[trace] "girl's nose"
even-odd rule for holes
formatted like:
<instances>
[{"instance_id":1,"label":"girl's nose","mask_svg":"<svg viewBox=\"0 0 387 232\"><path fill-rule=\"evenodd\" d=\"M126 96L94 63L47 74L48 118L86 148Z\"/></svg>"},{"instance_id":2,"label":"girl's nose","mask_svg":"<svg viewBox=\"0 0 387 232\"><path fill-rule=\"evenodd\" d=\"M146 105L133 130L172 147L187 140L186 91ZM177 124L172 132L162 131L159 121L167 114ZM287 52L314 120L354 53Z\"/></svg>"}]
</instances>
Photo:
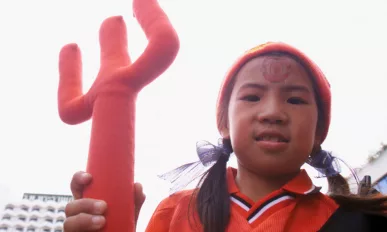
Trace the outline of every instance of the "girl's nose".
<instances>
[{"instance_id":1,"label":"girl's nose","mask_svg":"<svg viewBox=\"0 0 387 232\"><path fill-rule=\"evenodd\" d=\"M259 121L263 123L274 124L286 124L288 120L288 116L287 115L284 111L284 107L282 105L279 101L272 99L274 100L269 100L266 102L261 102L261 106L259 108L257 115Z\"/></svg>"}]
</instances>

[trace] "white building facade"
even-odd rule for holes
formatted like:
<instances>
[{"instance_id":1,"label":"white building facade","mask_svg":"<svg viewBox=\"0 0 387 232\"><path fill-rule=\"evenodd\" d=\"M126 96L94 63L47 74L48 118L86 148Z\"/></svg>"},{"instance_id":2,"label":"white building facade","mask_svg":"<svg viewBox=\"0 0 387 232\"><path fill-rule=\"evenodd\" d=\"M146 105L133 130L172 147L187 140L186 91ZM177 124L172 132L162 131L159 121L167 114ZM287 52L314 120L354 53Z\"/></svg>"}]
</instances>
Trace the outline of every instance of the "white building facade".
<instances>
[{"instance_id":1,"label":"white building facade","mask_svg":"<svg viewBox=\"0 0 387 232\"><path fill-rule=\"evenodd\" d=\"M6 204L2 212L0 210L0 232L63 232L63 223L65 219L65 207L67 203L73 199L71 195L59 195L41 194L25 193L21 201Z\"/></svg>"},{"instance_id":2,"label":"white building facade","mask_svg":"<svg viewBox=\"0 0 387 232\"><path fill-rule=\"evenodd\" d=\"M367 164L360 168L356 169L356 172L360 179L361 179L366 175L372 176L371 177L371 179L373 187L381 193L385 195L387 195L387 149L383 149L377 153L378 155L367 163ZM352 176L349 180L354 181Z\"/></svg>"}]
</instances>

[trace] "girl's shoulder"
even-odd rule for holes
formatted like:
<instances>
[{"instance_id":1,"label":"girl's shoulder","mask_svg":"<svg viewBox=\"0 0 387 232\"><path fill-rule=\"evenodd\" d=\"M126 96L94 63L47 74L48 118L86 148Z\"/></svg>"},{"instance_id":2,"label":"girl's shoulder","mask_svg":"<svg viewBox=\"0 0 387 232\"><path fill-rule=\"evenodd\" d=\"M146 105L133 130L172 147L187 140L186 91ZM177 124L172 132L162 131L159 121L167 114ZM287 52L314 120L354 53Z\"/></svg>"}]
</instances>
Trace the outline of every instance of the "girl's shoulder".
<instances>
[{"instance_id":1,"label":"girl's shoulder","mask_svg":"<svg viewBox=\"0 0 387 232\"><path fill-rule=\"evenodd\" d=\"M193 189L189 190L185 190L177 192L167 197L162 200L157 208L157 210L168 210L174 209L177 207L189 204L191 202L194 191Z\"/></svg>"},{"instance_id":2,"label":"girl's shoulder","mask_svg":"<svg viewBox=\"0 0 387 232\"><path fill-rule=\"evenodd\" d=\"M186 216L186 213L189 206L193 190L186 190L184 191L180 191L173 194L167 197L160 202L153 214L149 222L147 227L146 232L157 232L176 231L171 228L175 221L179 220L183 215Z\"/></svg>"}]
</instances>

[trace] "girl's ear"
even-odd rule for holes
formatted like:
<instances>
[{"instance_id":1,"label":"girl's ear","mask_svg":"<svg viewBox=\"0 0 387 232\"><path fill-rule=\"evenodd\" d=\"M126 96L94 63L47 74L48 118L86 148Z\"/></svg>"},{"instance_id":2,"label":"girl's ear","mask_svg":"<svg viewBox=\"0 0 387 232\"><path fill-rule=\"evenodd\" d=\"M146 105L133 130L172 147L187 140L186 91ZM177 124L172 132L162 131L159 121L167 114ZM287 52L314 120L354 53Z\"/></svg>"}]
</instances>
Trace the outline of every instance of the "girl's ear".
<instances>
[{"instance_id":1,"label":"girl's ear","mask_svg":"<svg viewBox=\"0 0 387 232\"><path fill-rule=\"evenodd\" d=\"M320 134L318 129L317 128L314 142L314 145L310 154L311 158L312 157L317 153L321 151L321 143L322 141L321 136L321 132Z\"/></svg>"},{"instance_id":2,"label":"girl's ear","mask_svg":"<svg viewBox=\"0 0 387 232\"><path fill-rule=\"evenodd\" d=\"M313 146L312 150L310 154L310 157L314 157L314 155L316 155L321 149L321 145L320 147L319 143L315 143L314 148Z\"/></svg>"},{"instance_id":3,"label":"girl's ear","mask_svg":"<svg viewBox=\"0 0 387 232\"><path fill-rule=\"evenodd\" d=\"M321 136L317 135L316 135L314 143L316 147L319 147L321 144Z\"/></svg>"},{"instance_id":4,"label":"girl's ear","mask_svg":"<svg viewBox=\"0 0 387 232\"><path fill-rule=\"evenodd\" d=\"M222 138L229 139L230 137L230 133L229 132L228 125L227 127L223 127L220 132L222 137Z\"/></svg>"},{"instance_id":5,"label":"girl's ear","mask_svg":"<svg viewBox=\"0 0 387 232\"><path fill-rule=\"evenodd\" d=\"M322 123L319 121L317 124L315 136L315 142L314 140L315 147L320 147L320 146L322 142L322 129L323 131Z\"/></svg>"},{"instance_id":6,"label":"girl's ear","mask_svg":"<svg viewBox=\"0 0 387 232\"><path fill-rule=\"evenodd\" d=\"M313 156L313 155L321 150L321 136L317 135L315 137L314 145L310 155Z\"/></svg>"}]
</instances>

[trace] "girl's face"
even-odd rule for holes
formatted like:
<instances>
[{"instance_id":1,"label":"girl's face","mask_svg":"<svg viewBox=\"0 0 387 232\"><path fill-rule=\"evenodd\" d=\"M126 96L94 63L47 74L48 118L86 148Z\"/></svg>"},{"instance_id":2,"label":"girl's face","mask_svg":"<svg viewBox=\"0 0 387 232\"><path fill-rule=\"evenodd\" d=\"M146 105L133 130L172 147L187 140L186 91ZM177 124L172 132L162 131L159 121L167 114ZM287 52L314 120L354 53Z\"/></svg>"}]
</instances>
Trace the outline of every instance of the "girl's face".
<instances>
[{"instance_id":1,"label":"girl's face","mask_svg":"<svg viewBox=\"0 0 387 232\"><path fill-rule=\"evenodd\" d=\"M228 111L228 124L222 133L225 138L229 137L238 160L238 164L252 172L270 176L289 174L297 172L311 153L314 145L319 143L316 131L318 116L318 110L311 81L305 69L293 59L285 56L263 56L251 60L243 66L237 75L230 99Z\"/></svg>"}]
</instances>

